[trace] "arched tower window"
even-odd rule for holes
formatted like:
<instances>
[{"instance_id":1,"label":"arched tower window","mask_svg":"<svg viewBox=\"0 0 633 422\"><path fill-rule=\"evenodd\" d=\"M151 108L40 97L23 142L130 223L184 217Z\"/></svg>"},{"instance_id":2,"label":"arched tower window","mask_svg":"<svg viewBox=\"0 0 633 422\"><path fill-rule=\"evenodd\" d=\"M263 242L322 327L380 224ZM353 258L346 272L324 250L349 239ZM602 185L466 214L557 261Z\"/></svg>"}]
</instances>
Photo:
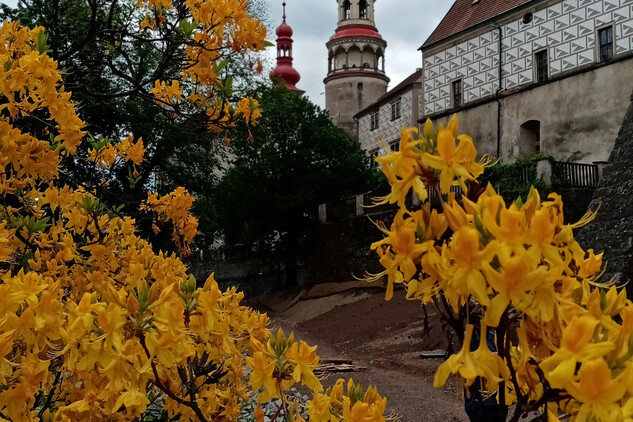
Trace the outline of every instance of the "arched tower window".
<instances>
[{"instance_id":1,"label":"arched tower window","mask_svg":"<svg viewBox=\"0 0 633 422\"><path fill-rule=\"evenodd\" d=\"M378 57L377 68L377 70L384 72L385 71L384 56L383 57L382 55Z\"/></svg>"},{"instance_id":2,"label":"arched tower window","mask_svg":"<svg viewBox=\"0 0 633 422\"><path fill-rule=\"evenodd\" d=\"M368 17L367 1L365 0L360 0L359 5L359 17L362 19L367 19Z\"/></svg>"},{"instance_id":3,"label":"arched tower window","mask_svg":"<svg viewBox=\"0 0 633 422\"><path fill-rule=\"evenodd\" d=\"M345 0L343 3L342 7L343 11L343 19L350 19L351 17L351 7L350 2L349 0Z\"/></svg>"}]
</instances>

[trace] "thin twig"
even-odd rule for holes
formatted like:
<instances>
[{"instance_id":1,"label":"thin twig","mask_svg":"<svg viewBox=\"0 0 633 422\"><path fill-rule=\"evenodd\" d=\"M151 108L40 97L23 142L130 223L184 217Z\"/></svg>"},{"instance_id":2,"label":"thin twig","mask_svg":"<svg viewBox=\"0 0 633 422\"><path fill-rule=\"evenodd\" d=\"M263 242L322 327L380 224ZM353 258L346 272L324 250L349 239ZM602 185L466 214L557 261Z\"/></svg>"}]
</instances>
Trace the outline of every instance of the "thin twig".
<instances>
[{"instance_id":1,"label":"thin twig","mask_svg":"<svg viewBox=\"0 0 633 422\"><path fill-rule=\"evenodd\" d=\"M283 401L282 402L276 412L273 416L271 420L271 422L275 422L275 421L277 417L280 413L281 409L282 409L284 404Z\"/></svg>"},{"instance_id":2,"label":"thin twig","mask_svg":"<svg viewBox=\"0 0 633 422\"><path fill-rule=\"evenodd\" d=\"M0 417L10 422L13 422L13 420L4 414L5 413L0 412Z\"/></svg>"},{"instance_id":3,"label":"thin twig","mask_svg":"<svg viewBox=\"0 0 633 422\"><path fill-rule=\"evenodd\" d=\"M144 350L148 359L150 359L151 365L152 370L155 378L153 381L154 384L170 398L175 401L182 405L186 406L192 409L201 422L208 422L201 410L195 401L190 402L185 400L178 396L174 393L162 382L160 378L155 364L148 349L146 344L144 335L139 336L140 343Z\"/></svg>"},{"instance_id":4,"label":"thin twig","mask_svg":"<svg viewBox=\"0 0 633 422\"><path fill-rule=\"evenodd\" d=\"M62 374L60 370L56 375L53 384L49 393L47 397L46 401L38 413L38 418L42 418L44 411L51 405L52 401L56 388L59 383L61 379Z\"/></svg>"}]
</instances>

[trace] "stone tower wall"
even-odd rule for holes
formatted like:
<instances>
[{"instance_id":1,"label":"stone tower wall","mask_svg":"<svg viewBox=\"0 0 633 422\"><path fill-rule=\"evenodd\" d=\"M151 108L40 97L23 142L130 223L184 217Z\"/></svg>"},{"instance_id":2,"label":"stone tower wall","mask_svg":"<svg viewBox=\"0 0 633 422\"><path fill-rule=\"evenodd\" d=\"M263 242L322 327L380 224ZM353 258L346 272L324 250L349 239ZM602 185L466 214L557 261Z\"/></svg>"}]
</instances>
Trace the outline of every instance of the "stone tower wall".
<instances>
[{"instance_id":1,"label":"stone tower wall","mask_svg":"<svg viewBox=\"0 0 633 422\"><path fill-rule=\"evenodd\" d=\"M374 18L374 6L375 0L364 0L367 7L365 15L361 17L360 6L361 0L337 0L339 15L336 32L326 44L328 51L328 74L324 81L325 85L325 105L334 123L354 137L358 137L357 124L353 117L359 111L373 103L386 93L389 80L385 75L384 68L384 55L386 44L376 29ZM349 5L349 13L346 13L346 5Z\"/></svg>"},{"instance_id":2,"label":"stone tower wall","mask_svg":"<svg viewBox=\"0 0 633 422\"><path fill-rule=\"evenodd\" d=\"M357 112L373 103L386 93L387 85L388 80L380 75L369 76L361 75L351 74L333 79L327 82L326 87L326 107L335 125L339 126L353 136L357 137L357 123L353 117Z\"/></svg>"}]
</instances>

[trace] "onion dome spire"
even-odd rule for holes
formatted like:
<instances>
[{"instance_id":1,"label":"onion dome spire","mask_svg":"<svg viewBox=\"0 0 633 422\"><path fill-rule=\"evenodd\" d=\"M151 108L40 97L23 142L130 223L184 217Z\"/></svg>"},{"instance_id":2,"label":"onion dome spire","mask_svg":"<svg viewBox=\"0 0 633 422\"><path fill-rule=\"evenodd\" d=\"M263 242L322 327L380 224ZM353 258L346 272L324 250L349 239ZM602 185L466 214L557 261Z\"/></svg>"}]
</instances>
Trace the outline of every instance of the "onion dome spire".
<instances>
[{"instance_id":1,"label":"onion dome spire","mask_svg":"<svg viewBox=\"0 0 633 422\"><path fill-rule=\"evenodd\" d=\"M281 79L287 88L300 93L305 92L295 87L300 79L300 75L292 65L293 60L292 53L293 38L292 40L293 30L286 22L286 3L283 1L283 11L282 22L276 30L277 40L277 67L270 72L270 78L276 82Z\"/></svg>"}]
</instances>

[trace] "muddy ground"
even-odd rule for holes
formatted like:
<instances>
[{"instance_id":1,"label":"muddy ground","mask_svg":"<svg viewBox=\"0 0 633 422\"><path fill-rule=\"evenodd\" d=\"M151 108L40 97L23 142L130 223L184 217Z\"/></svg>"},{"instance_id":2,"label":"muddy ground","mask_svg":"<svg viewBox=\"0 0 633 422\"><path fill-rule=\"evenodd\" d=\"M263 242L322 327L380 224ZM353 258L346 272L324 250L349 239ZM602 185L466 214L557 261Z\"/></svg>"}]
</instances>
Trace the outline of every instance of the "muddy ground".
<instances>
[{"instance_id":1,"label":"muddy ground","mask_svg":"<svg viewBox=\"0 0 633 422\"><path fill-rule=\"evenodd\" d=\"M354 366L364 368L344 373L332 373L322 382L326 386L332 385L338 378L352 378L364 385L376 385L380 393L388 398L388 412L398 415L402 422L468 422L464 411L461 389L456 378L450 377L444 389L433 388L433 378L438 366L444 361L440 358L421 358L422 352L446 350L448 338L429 306L430 333L424 334L423 312L419 301L406 301L403 291L397 291L390 303L384 300L384 288L367 288L366 284L351 282L317 286L306 292L302 292L291 298L282 294L259 297L251 304L268 312L271 319L271 327L282 327L286 331L294 331L297 338L318 345L317 352L323 360L351 360Z\"/></svg>"}]
</instances>

